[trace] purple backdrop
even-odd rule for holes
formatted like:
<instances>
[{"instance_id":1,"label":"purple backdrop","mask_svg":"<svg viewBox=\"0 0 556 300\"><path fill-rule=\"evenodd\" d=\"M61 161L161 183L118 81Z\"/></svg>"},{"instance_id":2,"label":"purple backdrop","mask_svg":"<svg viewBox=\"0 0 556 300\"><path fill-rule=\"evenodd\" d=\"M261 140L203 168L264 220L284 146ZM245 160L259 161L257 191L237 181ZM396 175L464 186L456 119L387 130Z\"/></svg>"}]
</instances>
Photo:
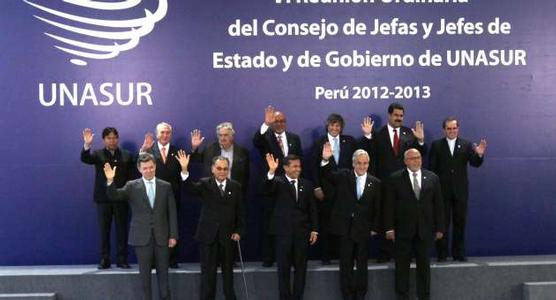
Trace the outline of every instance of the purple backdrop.
<instances>
[{"instance_id":1,"label":"purple backdrop","mask_svg":"<svg viewBox=\"0 0 556 300\"><path fill-rule=\"evenodd\" d=\"M476 141L485 136L489 144L486 162L481 168L472 170L467 244L469 255L543 254L556 252L555 183L555 135L556 23L556 3L551 0L528 2L516 0L471 1L466 4L278 4L269 0L211 1L169 0L167 13L135 47L110 59L84 59L86 67L69 62L76 57L53 47L66 44L47 36L43 32L74 38L78 36L33 17L37 16L77 26L78 22L47 12L20 0L0 1L0 71L0 84L3 95L0 122L6 135L0 146L4 171L0 173L0 265L67 264L96 263L98 258L98 236L95 207L92 200L93 168L79 162L82 129L89 126L96 132L94 148L101 147L100 132L104 126L116 126L120 131L120 142L126 148L136 152L146 131L153 131L156 123L166 121L175 126L174 143L189 150L189 131L199 127L210 141L215 138L214 127L219 122L232 121L237 128L237 141L251 149L253 179L260 175L261 161L251 144L251 137L262 121L264 106L271 104L287 113L289 129L300 134L307 155L315 137L323 133L323 121L330 112L338 112L348 120L346 133L360 136L359 124L363 116L372 115L380 126L385 125L386 108L395 99L345 100L315 100L315 86L335 88L359 86L431 86L431 98L398 100L406 106L406 125L422 119L425 124L427 144L441 136L441 120L450 114L460 117L462 136ZM213 53L255 55L261 51L276 55L289 54L298 55L307 50L320 55L333 50L346 52L369 50L374 53L407 53L418 55L428 49L439 53L460 49L521 49L527 52L526 66L402 67L291 68L287 73L278 69L213 69ZM410 22L437 22L441 17L454 21L461 17L474 22L489 22L497 17L511 23L511 34L434 36L424 40L419 36L335 36L320 40L316 37L268 37L230 37L226 30L237 18L242 21L275 19L281 22L318 22L322 19L342 24L352 18L369 23L376 18L388 21L395 17ZM84 106L56 103L50 107L41 104L38 85L45 84L45 101L51 100L51 84L77 85L80 92L89 82L101 102L101 83L121 83L126 97L128 83L148 83L152 105L143 104L95 106L89 98ZM144 7L155 13L159 1L143 1L138 7L120 13L82 8L60 1L32 1L55 10L96 19L127 19L145 16ZM191 199L186 199L182 209L182 255L187 260L197 260L197 249L191 238L199 206ZM249 234L244 245L249 259L259 259L259 202L250 196L248 215Z\"/></svg>"}]
</instances>

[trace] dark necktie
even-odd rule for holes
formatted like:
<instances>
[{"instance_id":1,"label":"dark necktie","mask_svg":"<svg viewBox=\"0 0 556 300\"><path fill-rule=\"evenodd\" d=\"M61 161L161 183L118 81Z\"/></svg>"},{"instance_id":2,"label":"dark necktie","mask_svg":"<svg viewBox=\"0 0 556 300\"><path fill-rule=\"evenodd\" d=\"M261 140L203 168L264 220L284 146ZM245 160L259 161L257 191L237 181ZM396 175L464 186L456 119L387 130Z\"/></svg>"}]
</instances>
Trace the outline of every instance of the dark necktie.
<instances>
[{"instance_id":1,"label":"dark necktie","mask_svg":"<svg viewBox=\"0 0 556 300\"><path fill-rule=\"evenodd\" d=\"M220 194L223 198L225 195L224 186L221 182L219 185Z\"/></svg>"},{"instance_id":2,"label":"dark necktie","mask_svg":"<svg viewBox=\"0 0 556 300\"><path fill-rule=\"evenodd\" d=\"M295 185L296 181L297 180L291 180L290 182L294 191L295 195L295 197L296 203L298 200L298 195L297 190Z\"/></svg>"}]
</instances>

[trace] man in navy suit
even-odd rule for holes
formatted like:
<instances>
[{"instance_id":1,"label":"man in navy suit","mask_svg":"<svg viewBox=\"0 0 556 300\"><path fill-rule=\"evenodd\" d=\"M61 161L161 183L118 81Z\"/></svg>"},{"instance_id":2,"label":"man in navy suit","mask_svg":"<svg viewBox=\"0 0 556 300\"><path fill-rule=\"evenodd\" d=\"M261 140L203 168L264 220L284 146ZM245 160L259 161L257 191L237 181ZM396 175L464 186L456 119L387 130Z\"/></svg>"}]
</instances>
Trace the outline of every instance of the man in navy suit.
<instances>
[{"instance_id":1,"label":"man in navy suit","mask_svg":"<svg viewBox=\"0 0 556 300\"><path fill-rule=\"evenodd\" d=\"M404 168L403 152L411 148L416 148L424 157L426 150L424 135L424 127L422 122L417 121L414 129L403 126L405 111L404 107L398 103L392 103L388 108L388 123L376 133L371 133L373 128L374 121L370 120L365 127L365 136L368 138L363 140L363 149L369 153L372 159L371 172L383 182L393 173ZM379 239L379 255L377 262L385 262L390 261L392 254L392 243L384 239L384 228L381 228L382 233L378 235ZM383 202L381 207L385 207Z\"/></svg>"},{"instance_id":2,"label":"man in navy suit","mask_svg":"<svg viewBox=\"0 0 556 300\"><path fill-rule=\"evenodd\" d=\"M156 144L151 133L147 133L143 144L140 150L140 154L146 152L151 154L155 157L156 165L156 176L161 179L170 183L174 194L174 198L176 202L176 208L179 213L181 200L181 168L178 161L175 158L179 149L179 148L171 144L171 140L173 132L171 125L165 122L162 122L156 125ZM170 268L178 268L178 245L170 250L170 259L169 264Z\"/></svg>"},{"instance_id":3,"label":"man in navy suit","mask_svg":"<svg viewBox=\"0 0 556 300\"><path fill-rule=\"evenodd\" d=\"M272 106L268 106L265 110L265 118L264 122L257 131L253 138L253 143L260 153L263 160L269 152L274 158L278 159L279 166L276 170L278 175L285 174L281 164L286 156L292 154L302 158L303 155L301 143L299 136L291 132L287 131L287 120L285 114L279 111L275 110ZM271 206L268 197L263 196L263 232L262 247L263 267L271 267L275 261L274 244L274 238L269 232L269 221L271 217ZM266 168L265 173L269 170Z\"/></svg>"},{"instance_id":4,"label":"man in navy suit","mask_svg":"<svg viewBox=\"0 0 556 300\"><path fill-rule=\"evenodd\" d=\"M276 253L278 268L278 281L280 300L299 300L303 298L307 264L307 254L309 244L313 245L317 241L318 229L318 215L313 194L313 187L310 181L300 178L301 170L301 161L299 157L291 154L286 156L282 164L284 171L284 175L276 175L276 171L280 165L278 159L274 158L272 154L267 154L266 159L269 169L264 187L265 192L269 195L272 209L269 230L276 238ZM294 266L294 278L292 291L290 277L290 268Z\"/></svg>"},{"instance_id":5,"label":"man in navy suit","mask_svg":"<svg viewBox=\"0 0 556 300\"><path fill-rule=\"evenodd\" d=\"M173 192L170 184L155 177L156 169L155 158L150 154L144 153L139 155L137 166L143 178L129 181L121 188L116 188L114 182L117 166L113 167L107 162L104 167L104 172L107 182L107 196L114 201L127 201L131 207L132 213L129 235L129 244L135 247L143 290L143 299L152 299L151 276L151 270L153 263L156 267L160 299L170 299L170 293L168 277L168 265L169 249L176 245L178 237L178 231L177 216Z\"/></svg>"},{"instance_id":6,"label":"man in navy suit","mask_svg":"<svg viewBox=\"0 0 556 300\"><path fill-rule=\"evenodd\" d=\"M430 261L429 252L434 240L441 239L445 230L443 201L439 178L432 172L421 168L422 164L422 156L417 149L412 148L404 152L404 161L406 168L395 172L391 175L386 184L387 195L385 205L384 225L386 229L386 238L394 242L395 276L395 290L399 300L409 300L409 278L411 258L414 252L416 261L416 283L418 300L430 300Z\"/></svg>"},{"instance_id":7,"label":"man in navy suit","mask_svg":"<svg viewBox=\"0 0 556 300\"><path fill-rule=\"evenodd\" d=\"M443 195L445 211L445 220L446 228L448 229L453 220L452 241L451 252L454 260L463 262L467 261L465 253L465 232L467 212L468 194L468 177L467 173L468 165L478 168L482 164L487 145L486 139L482 139L478 145L474 145L469 141L459 137L459 127L458 120L452 116L443 121L444 138L434 141L431 146L429 163L431 171L435 172L439 176ZM437 257L439 262L445 262L448 256L448 233L445 233L443 238L437 241Z\"/></svg>"}]
</instances>

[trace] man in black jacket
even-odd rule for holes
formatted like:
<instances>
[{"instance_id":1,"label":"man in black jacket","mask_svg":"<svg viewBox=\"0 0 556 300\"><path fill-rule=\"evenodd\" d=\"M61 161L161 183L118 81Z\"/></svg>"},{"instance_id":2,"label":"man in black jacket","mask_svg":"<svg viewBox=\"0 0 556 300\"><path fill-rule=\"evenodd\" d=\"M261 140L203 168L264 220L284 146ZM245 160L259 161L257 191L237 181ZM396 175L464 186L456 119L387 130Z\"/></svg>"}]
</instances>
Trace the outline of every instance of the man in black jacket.
<instances>
[{"instance_id":1,"label":"man in black jacket","mask_svg":"<svg viewBox=\"0 0 556 300\"><path fill-rule=\"evenodd\" d=\"M384 220L387 239L394 241L395 275L395 289L399 300L409 299L409 275L412 252L416 255L416 282L418 299L423 300L430 299L430 261L429 252L434 240L441 239L445 230L443 201L439 178L432 172L421 168L422 164L422 157L418 150L412 148L404 152L404 161L406 168L393 173L386 184L387 196Z\"/></svg>"},{"instance_id":2,"label":"man in black jacket","mask_svg":"<svg viewBox=\"0 0 556 300\"><path fill-rule=\"evenodd\" d=\"M313 194L313 188L311 182L301 178L301 161L299 157L291 154L285 157L283 163L284 175L276 176L276 171L280 164L278 160L274 158L272 154L267 154L266 159L269 169L264 189L271 198L272 210L269 229L276 238L276 254L278 265L278 281L280 300L299 300L303 298L306 274L308 245L316 243L318 233L317 229L318 215ZM290 278L290 271L292 264L294 268L294 281L292 292Z\"/></svg>"},{"instance_id":3,"label":"man in black jacket","mask_svg":"<svg viewBox=\"0 0 556 300\"><path fill-rule=\"evenodd\" d=\"M217 265L221 265L224 295L227 300L236 300L233 283L233 271L234 251L236 244L240 239L244 228L244 217L241 185L237 181L228 178L229 170L229 162L227 158L222 156L217 156L212 159L212 176L203 178L196 182L189 180L188 168L190 157L181 150L176 154L182 170L181 175L186 187L199 196L202 202L202 208L195 237L200 243L201 275L201 300L214 300L216 296L216 281Z\"/></svg>"},{"instance_id":4,"label":"man in black jacket","mask_svg":"<svg viewBox=\"0 0 556 300\"><path fill-rule=\"evenodd\" d=\"M465 232L467 213L468 193L468 180L467 169L468 164L474 167L478 167L482 164L487 145L486 139L482 139L478 145L474 145L469 141L459 137L459 126L457 118L449 117L443 121L443 127L445 138L437 140L432 143L429 162L431 171L439 176L442 190L445 210L445 222L447 230L453 219L452 244L451 250L454 260L463 262L467 261L465 253ZM442 262L446 261L448 254L448 233L446 232L443 238L436 242L438 262Z\"/></svg>"},{"instance_id":5,"label":"man in black jacket","mask_svg":"<svg viewBox=\"0 0 556 300\"><path fill-rule=\"evenodd\" d=\"M250 171L250 163L248 150L234 142L235 131L231 122L224 122L217 125L216 132L218 140L210 144L202 151L199 149L204 139L200 130L192 130L191 135L192 152L191 159L194 162L201 162L203 166L203 176L207 177L212 175L212 159L217 156L223 156L227 158L230 163L230 169L228 173L228 177L240 183L242 187L244 200L247 193Z\"/></svg>"},{"instance_id":6,"label":"man in black jacket","mask_svg":"<svg viewBox=\"0 0 556 300\"><path fill-rule=\"evenodd\" d=\"M329 223L335 192L334 185L324 178L320 171L320 167L324 145L328 143L331 147L332 151L332 159L329 160L329 166L332 170L349 169L352 167L352 154L358 147L358 143L352 136L342 134L345 124L343 117L337 113L333 113L328 116L325 126L327 134L316 140L313 146L312 163L312 172L315 188L314 192L317 203L319 214L319 241L321 252L321 260L323 265L329 265L331 259L337 256L337 239L329 232Z\"/></svg>"},{"instance_id":7,"label":"man in black jacket","mask_svg":"<svg viewBox=\"0 0 556 300\"><path fill-rule=\"evenodd\" d=\"M368 173L370 157L366 151L361 149L356 150L352 156L353 169L342 169L334 171L330 162L333 156L331 144L327 143L323 146L321 168L323 175L335 188L335 195L329 228L330 232L340 237L340 284L344 300L363 300L367 292L368 280L368 246L369 238L377 234L377 226L380 209L381 191L380 180ZM356 260L357 271L352 270Z\"/></svg>"},{"instance_id":8,"label":"man in black jacket","mask_svg":"<svg viewBox=\"0 0 556 300\"><path fill-rule=\"evenodd\" d=\"M106 178L103 171L104 164L108 163L113 167L118 167L119 171L114 180L114 185L118 188L122 188L127 181L132 179L132 170L134 162L132 156L127 150L120 148L118 144L119 136L117 129L112 127L106 127L102 132L102 137L105 148L92 151L91 149L94 135L91 129L87 128L83 130L83 136L84 144L81 154L81 162L95 166L95 177L94 198L97 208L97 214L100 232L101 249L101 257L98 269L105 269L110 268L111 263L110 254L110 235L112 220L114 218L117 241L117 266L121 268L129 268L128 259L127 234L127 227L129 216L129 209L127 203L110 200L106 194Z\"/></svg>"},{"instance_id":9,"label":"man in black jacket","mask_svg":"<svg viewBox=\"0 0 556 300\"><path fill-rule=\"evenodd\" d=\"M278 175L285 174L281 164L287 155L292 154L302 158L303 154L299 136L286 130L287 130L287 121L284 113L275 110L272 106L268 106L265 110L265 119L259 130L255 134L253 140L254 145L259 151L263 160L268 152L278 159L280 165L276 170ZM262 249L263 267L271 267L275 261L274 244L274 237L269 232L269 221L271 217L271 206L268 197L263 196L263 228ZM269 170L266 168L265 173Z\"/></svg>"},{"instance_id":10,"label":"man in black jacket","mask_svg":"<svg viewBox=\"0 0 556 300\"><path fill-rule=\"evenodd\" d=\"M424 157L426 150L424 135L424 126L422 122L417 121L414 129L403 126L405 111L404 107L398 103L392 103L388 108L388 123L376 133L372 133L372 135L367 135L369 126L372 131L373 125L372 119L365 132L367 139L363 139L363 149L370 153L372 159L371 166L371 172L383 182L393 173L404 168L403 152L411 148L416 148ZM382 223L381 233L379 236L379 247L380 253L377 262L386 262L390 260L392 255L392 243L384 239L384 227ZM384 202L381 206L384 207Z\"/></svg>"}]
</instances>

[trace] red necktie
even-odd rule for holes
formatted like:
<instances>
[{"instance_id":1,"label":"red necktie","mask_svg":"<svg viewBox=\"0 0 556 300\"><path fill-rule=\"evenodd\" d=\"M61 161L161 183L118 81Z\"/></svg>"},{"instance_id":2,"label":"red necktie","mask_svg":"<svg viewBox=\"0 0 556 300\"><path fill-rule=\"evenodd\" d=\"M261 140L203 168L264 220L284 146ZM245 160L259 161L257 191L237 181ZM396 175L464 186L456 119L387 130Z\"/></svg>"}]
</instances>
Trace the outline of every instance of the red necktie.
<instances>
[{"instance_id":1,"label":"red necktie","mask_svg":"<svg viewBox=\"0 0 556 300\"><path fill-rule=\"evenodd\" d=\"M394 129L393 144L393 148L395 156L399 156L398 155L400 148L399 141L399 137L397 131L397 129Z\"/></svg>"}]
</instances>

